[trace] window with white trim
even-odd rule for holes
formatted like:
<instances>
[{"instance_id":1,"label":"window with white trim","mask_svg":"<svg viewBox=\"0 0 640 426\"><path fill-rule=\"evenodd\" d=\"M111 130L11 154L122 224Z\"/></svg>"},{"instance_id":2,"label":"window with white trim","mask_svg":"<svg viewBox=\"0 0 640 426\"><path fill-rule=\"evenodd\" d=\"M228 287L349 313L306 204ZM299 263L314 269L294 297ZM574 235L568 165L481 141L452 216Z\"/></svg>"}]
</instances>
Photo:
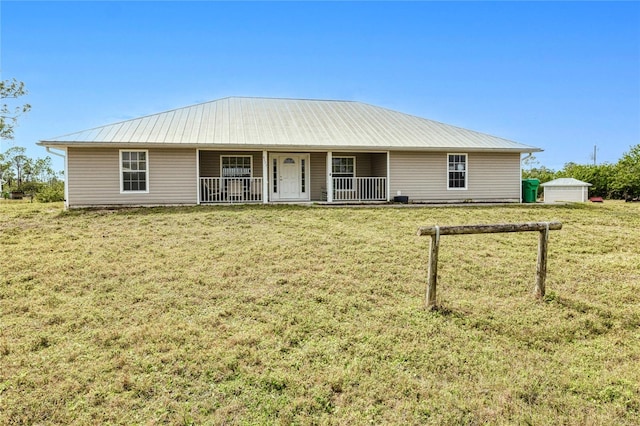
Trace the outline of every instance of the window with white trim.
<instances>
[{"instance_id":1,"label":"window with white trim","mask_svg":"<svg viewBox=\"0 0 640 426\"><path fill-rule=\"evenodd\" d=\"M229 156L223 155L221 158L221 175L223 178L232 177L252 177L252 155L240 156Z\"/></svg>"},{"instance_id":2,"label":"window with white trim","mask_svg":"<svg viewBox=\"0 0 640 426\"><path fill-rule=\"evenodd\" d=\"M448 154L448 189L467 189L467 154Z\"/></svg>"},{"instance_id":3,"label":"window with white trim","mask_svg":"<svg viewBox=\"0 0 640 426\"><path fill-rule=\"evenodd\" d=\"M126 150L120 150L120 168L121 192L141 192L148 193L148 150L142 150L132 151Z\"/></svg>"},{"instance_id":4,"label":"window with white trim","mask_svg":"<svg viewBox=\"0 0 640 426\"><path fill-rule=\"evenodd\" d=\"M334 156L332 159L332 175L334 182L334 189L339 191L342 190L353 190L353 181L356 175L355 172L355 156Z\"/></svg>"}]
</instances>

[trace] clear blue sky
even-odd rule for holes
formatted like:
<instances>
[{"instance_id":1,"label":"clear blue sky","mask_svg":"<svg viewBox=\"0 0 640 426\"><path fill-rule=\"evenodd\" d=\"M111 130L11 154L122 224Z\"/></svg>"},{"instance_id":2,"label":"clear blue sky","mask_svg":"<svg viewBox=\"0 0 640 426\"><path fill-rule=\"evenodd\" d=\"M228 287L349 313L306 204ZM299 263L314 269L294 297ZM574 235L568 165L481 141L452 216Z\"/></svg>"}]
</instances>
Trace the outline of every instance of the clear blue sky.
<instances>
[{"instance_id":1,"label":"clear blue sky","mask_svg":"<svg viewBox=\"0 0 640 426\"><path fill-rule=\"evenodd\" d=\"M537 157L542 164L558 170L567 162L590 163L594 145L598 145L597 160L615 162L630 146L640 143L640 2L350 2L271 2L49 2L1 1L1 79L16 78L25 82L30 92L26 99L34 109L21 119L14 142L2 141L2 151L13 145L27 146L29 155L43 158L47 151L35 145L38 140L227 96L256 96L356 100L487 133L545 149ZM60 170L63 162L52 156Z\"/></svg>"}]
</instances>

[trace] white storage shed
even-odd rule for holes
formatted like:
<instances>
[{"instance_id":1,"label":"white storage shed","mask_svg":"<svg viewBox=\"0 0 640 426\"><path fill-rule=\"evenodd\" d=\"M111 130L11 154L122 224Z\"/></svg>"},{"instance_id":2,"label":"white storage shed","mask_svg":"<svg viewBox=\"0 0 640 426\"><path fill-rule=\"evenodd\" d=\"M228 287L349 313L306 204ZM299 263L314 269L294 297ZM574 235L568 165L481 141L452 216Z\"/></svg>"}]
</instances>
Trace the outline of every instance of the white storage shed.
<instances>
[{"instance_id":1,"label":"white storage shed","mask_svg":"<svg viewBox=\"0 0 640 426\"><path fill-rule=\"evenodd\" d=\"M544 187L544 202L546 203L567 201L570 202L584 202L588 201L588 188L591 184L572 178L559 178L542 184L539 186Z\"/></svg>"}]
</instances>

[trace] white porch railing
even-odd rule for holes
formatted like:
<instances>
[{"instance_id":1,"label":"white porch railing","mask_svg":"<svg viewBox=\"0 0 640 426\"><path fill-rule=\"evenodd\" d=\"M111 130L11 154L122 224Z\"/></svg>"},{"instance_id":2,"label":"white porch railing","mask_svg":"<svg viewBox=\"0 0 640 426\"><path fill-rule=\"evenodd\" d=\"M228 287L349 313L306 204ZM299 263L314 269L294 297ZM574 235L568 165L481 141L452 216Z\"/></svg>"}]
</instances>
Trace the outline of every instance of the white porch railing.
<instances>
[{"instance_id":1,"label":"white porch railing","mask_svg":"<svg viewBox=\"0 0 640 426\"><path fill-rule=\"evenodd\" d=\"M333 201L385 201L387 198L386 183L386 177L356 177L352 178L346 177L333 177Z\"/></svg>"},{"instance_id":2,"label":"white porch railing","mask_svg":"<svg viewBox=\"0 0 640 426\"><path fill-rule=\"evenodd\" d=\"M263 186L261 177L244 178L200 177L200 195L202 203L237 203L260 202L263 200Z\"/></svg>"},{"instance_id":3,"label":"white porch railing","mask_svg":"<svg viewBox=\"0 0 640 426\"><path fill-rule=\"evenodd\" d=\"M200 177L200 203L247 203L263 201L263 177L246 178ZM386 177L359 177L351 178L339 177L333 179L333 201L383 201L387 199Z\"/></svg>"}]
</instances>

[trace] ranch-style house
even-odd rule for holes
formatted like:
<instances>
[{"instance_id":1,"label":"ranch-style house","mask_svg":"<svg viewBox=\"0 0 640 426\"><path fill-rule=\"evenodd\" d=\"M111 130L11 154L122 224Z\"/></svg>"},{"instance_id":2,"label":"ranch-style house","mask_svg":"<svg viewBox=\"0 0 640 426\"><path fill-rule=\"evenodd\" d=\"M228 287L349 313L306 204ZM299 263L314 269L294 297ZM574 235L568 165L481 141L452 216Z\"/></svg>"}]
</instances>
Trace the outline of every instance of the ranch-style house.
<instances>
[{"instance_id":1,"label":"ranch-style house","mask_svg":"<svg viewBox=\"0 0 640 426\"><path fill-rule=\"evenodd\" d=\"M521 202L521 154L542 151L532 146L363 103L349 101L230 97L43 140L37 144L64 152L66 181L65 196L67 207L180 205L246 203L309 202L337 203L389 202L398 196L408 197L410 202Z\"/></svg>"}]
</instances>

